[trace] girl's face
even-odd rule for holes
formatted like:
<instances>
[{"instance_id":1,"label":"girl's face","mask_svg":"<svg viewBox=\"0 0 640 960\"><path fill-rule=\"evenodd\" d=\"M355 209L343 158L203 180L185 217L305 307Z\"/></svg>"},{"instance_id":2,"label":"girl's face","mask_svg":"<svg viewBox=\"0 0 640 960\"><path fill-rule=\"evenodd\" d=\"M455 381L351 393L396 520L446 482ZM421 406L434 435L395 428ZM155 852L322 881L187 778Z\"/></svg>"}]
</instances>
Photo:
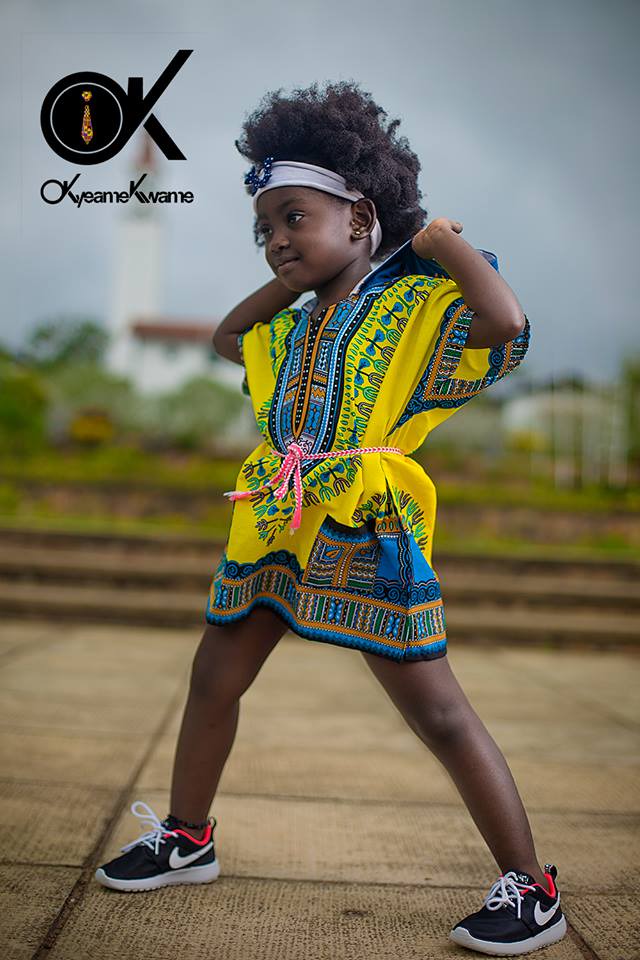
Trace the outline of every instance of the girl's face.
<instances>
[{"instance_id":1,"label":"girl's face","mask_svg":"<svg viewBox=\"0 0 640 960\"><path fill-rule=\"evenodd\" d=\"M264 239L266 259L273 272L284 285L293 291L302 292L319 288L328 283L356 261L362 261L363 276L369 269L370 244L368 236L354 238L353 229L368 225L368 202L357 201L357 205L315 189L301 186L284 186L271 189L260 196L257 205L257 227L259 235Z\"/></svg>"}]
</instances>

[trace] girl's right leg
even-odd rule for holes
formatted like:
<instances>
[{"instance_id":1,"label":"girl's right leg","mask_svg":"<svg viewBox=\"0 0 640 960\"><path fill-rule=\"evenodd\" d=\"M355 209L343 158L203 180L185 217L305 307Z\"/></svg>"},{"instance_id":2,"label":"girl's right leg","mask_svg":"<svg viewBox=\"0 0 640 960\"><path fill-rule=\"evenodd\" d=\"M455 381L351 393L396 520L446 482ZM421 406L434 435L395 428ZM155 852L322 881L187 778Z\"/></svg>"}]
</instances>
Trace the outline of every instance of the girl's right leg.
<instances>
[{"instance_id":1,"label":"girl's right leg","mask_svg":"<svg viewBox=\"0 0 640 960\"><path fill-rule=\"evenodd\" d=\"M182 820L198 823L206 820L225 764L234 741L239 717L239 700L255 678L264 662L289 627L272 609L258 605L246 618L223 625L207 624L193 660L188 697L177 742L173 770L169 813ZM189 828L189 833L198 838L203 837L204 829Z\"/></svg>"}]
</instances>

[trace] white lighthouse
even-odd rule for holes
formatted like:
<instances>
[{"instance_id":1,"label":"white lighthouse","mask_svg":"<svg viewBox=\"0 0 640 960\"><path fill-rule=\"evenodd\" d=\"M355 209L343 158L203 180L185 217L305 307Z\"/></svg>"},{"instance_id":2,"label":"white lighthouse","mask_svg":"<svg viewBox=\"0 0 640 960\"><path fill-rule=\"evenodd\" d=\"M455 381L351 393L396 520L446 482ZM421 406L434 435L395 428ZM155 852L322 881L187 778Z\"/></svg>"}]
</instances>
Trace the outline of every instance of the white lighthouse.
<instances>
[{"instance_id":1,"label":"white lighthouse","mask_svg":"<svg viewBox=\"0 0 640 960\"><path fill-rule=\"evenodd\" d=\"M109 341L105 355L105 365L111 372L129 378L141 394L156 394L174 390L193 377L204 376L241 390L244 371L241 366L219 357L213 348L212 337L220 318L169 317L161 311L165 300L164 279L166 275L166 221L162 204L140 202L134 198L123 208L116 226L112 293L108 325ZM130 176L136 184L143 174L147 174L140 187L145 193L159 189L159 153L151 138L143 128L140 147L136 154Z\"/></svg>"},{"instance_id":2,"label":"white lighthouse","mask_svg":"<svg viewBox=\"0 0 640 960\"><path fill-rule=\"evenodd\" d=\"M161 206L154 203L143 204L132 198L126 206L115 230L114 270L109 325L110 340L105 359L106 366L113 372L130 377L138 384L135 366L135 352L131 327L132 318L158 318L164 298L163 288L165 243ZM147 174L143 184L144 191L157 188L158 158L150 136L143 129L141 147L135 158L131 175L136 183L143 173Z\"/></svg>"}]
</instances>

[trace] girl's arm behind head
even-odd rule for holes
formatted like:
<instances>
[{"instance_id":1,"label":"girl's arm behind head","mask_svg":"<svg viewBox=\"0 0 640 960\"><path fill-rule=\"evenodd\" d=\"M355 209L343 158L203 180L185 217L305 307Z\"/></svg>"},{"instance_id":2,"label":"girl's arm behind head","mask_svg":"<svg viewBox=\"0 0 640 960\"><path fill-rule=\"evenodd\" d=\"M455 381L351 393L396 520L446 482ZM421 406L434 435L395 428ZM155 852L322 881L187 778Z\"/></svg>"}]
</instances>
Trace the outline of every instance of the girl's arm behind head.
<instances>
[{"instance_id":1,"label":"girl's arm behind head","mask_svg":"<svg viewBox=\"0 0 640 960\"><path fill-rule=\"evenodd\" d=\"M241 360L237 344L237 336L259 322L269 322L273 316L292 304L299 298L301 292L293 291L283 285L279 278L275 277L242 301L223 318L213 335L213 345L218 354L240 364Z\"/></svg>"}]
</instances>

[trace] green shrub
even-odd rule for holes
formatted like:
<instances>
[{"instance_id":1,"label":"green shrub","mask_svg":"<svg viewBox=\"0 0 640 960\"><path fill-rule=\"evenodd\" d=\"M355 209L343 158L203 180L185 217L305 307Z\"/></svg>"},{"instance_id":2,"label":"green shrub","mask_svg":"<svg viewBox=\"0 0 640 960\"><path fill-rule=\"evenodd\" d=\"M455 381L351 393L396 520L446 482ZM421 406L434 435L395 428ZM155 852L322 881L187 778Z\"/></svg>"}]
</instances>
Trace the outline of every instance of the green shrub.
<instances>
[{"instance_id":1,"label":"green shrub","mask_svg":"<svg viewBox=\"0 0 640 960\"><path fill-rule=\"evenodd\" d=\"M0 455L24 455L43 448L46 442L48 397L46 387L37 373L5 357L0 359Z\"/></svg>"}]
</instances>

